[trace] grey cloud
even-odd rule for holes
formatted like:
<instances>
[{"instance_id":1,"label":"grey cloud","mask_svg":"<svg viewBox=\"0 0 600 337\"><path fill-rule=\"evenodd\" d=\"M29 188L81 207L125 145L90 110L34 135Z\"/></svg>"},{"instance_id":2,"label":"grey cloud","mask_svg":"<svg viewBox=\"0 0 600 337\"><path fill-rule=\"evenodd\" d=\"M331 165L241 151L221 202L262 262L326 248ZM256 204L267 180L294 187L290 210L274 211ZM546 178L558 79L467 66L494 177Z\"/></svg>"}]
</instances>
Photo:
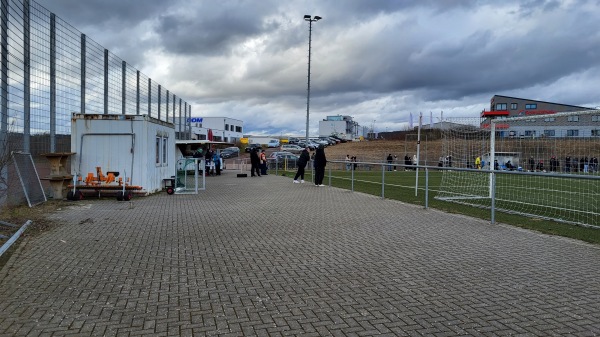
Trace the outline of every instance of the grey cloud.
<instances>
[{"instance_id":1,"label":"grey cloud","mask_svg":"<svg viewBox=\"0 0 600 337\"><path fill-rule=\"evenodd\" d=\"M47 7L131 64L149 69L149 76L195 104L193 111L199 115L228 116L244 120L247 130L300 132L305 126L308 27L302 16L306 14L323 16L323 20L313 25L311 89L311 113L314 117L311 129L315 129L317 120L329 114L351 114L365 123L374 118L399 123L407 118L409 112L447 111L480 112L494 93L564 102L577 105L598 102L597 94L590 88L598 86L600 43L595 20L600 11L598 2L585 0L573 2L554 0L505 1L483 0L405 0L287 1L95 1L46 0ZM160 52L159 66L169 69L167 78L155 78L149 57Z\"/></svg>"}]
</instances>

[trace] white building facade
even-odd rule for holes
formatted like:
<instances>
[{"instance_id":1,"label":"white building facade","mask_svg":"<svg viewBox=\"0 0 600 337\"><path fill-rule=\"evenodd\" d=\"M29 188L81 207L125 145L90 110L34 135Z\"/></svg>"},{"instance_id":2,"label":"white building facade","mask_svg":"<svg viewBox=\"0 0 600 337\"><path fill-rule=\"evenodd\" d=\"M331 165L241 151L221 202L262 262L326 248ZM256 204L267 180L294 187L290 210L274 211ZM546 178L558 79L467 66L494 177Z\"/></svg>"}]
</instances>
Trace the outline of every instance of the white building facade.
<instances>
[{"instance_id":1,"label":"white building facade","mask_svg":"<svg viewBox=\"0 0 600 337\"><path fill-rule=\"evenodd\" d=\"M333 135L345 139L350 140L365 135L359 134L360 127L358 123L354 121L352 117L348 116L337 115L335 116L327 116L325 120L319 121L319 136L324 137Z\"/></svg>"},{"instance_id":2,"label":"white building facade","mask_svg":"<svg viewBox=\"0 0 600 337\"><path fill-rule=\"evenodd\" d=\"M207 140L237 143L243 136L243 121L226 117L190 117L186 122L186 126L190 126L191 130L191 140Z\"/></svg>"}]
</instances>

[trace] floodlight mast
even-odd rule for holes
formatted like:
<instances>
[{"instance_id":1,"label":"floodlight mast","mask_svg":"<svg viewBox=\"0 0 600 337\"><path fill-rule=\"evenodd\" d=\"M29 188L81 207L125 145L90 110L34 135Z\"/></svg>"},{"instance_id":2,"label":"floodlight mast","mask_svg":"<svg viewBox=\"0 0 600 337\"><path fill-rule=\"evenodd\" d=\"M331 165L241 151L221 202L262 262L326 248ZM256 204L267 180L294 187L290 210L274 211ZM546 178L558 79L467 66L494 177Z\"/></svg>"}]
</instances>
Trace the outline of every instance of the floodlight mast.
<instances>
[{"instance_id":1,"label":"floodlight mast","mask_svg":"<svg viewBox=\"0 0 600 337\"><path fill-rule=\"evenodd\" d=\"M312 27L312 23L323 19L319 16L310 17L312 15L304 15L304 20L309 22L309 37L308 60L308 65L307 88L307 102L306 125L306 130L305 145L308 146L309 136L309 121L310 99L310 88L311 66L311 45Z\"/></svg>"}]
</instances>

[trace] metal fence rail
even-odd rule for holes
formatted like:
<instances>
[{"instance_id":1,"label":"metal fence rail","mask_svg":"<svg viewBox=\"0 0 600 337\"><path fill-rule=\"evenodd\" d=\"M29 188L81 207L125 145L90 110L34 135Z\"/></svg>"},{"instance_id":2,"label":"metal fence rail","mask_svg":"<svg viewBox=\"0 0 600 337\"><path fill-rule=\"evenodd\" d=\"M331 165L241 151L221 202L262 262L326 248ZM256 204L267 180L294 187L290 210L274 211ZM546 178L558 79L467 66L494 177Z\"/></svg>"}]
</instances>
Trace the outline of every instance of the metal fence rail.
<instances>
[{"instance_id":1,"label":"metal fence rail","mask_svg":"<svg viewBox=\"0 0 600 337\"><path fill-rule=\"evenodd\" d=\"M10 236L0 235L0 240L4 239L8 239L0 248L0 256L2 256L23 233L32 222L30 219L26 223L19 227L19 226L2 221L0 221L0 227L7 227L11 229L19 228Z\"/></svg>"},{"instance_id":2,"label":"metal fence rail","mask_svg":"<svg viewBox=\"0 0 600 337\"><path fill-rule=\"evenodd\" d=\"M600 201L600 190L592 188L584 193L579 191L578 186L600 186L600 174L581 174L577 175L551 172L533 172L482 170L466 168L445 167L421 165L408 165L396 163L391 164L378 162L355 162L346 170L347 161L328 161L327 168L328 185L332 186L332 181L343 182L342 186L354 191L357 183L381 187L379 195L383 198L388 194L401 189L407 193L423 193L425 208L429 208L430 194L436 194L435 199L489 209L492 223L495 223L495 215L497 211L562 222L600 229L600 213L597 206ZM468 174L471 180L484 181L482 195L469 195L466 191L463 198L444 198L442 185L432 186L430 177L433 171L442 174ZM565 182L554 193L565 193L561 200L569 200L559 205L555 199L545 198L543 194L535 193L538 186L549 180L557 180ZM528 187L534 191L530 194L523 196L508 194L514 189L523 188L523 185L531 185L532 181L537 182ZM395 171L405 171L414 172L412 183L406 179L398 183L398 172L393 175ZM515 208L524 204L530 204L528 209L524 211ZM558 215L548 215L542 210L552 210ZM476 202L464 202L469 198L477 200ZM576 197L582 202L569 202ZM460 186L457 188L466 190L468 186ZM422 175L419 179L419 170Z\"/></svg>"}]
</instances>

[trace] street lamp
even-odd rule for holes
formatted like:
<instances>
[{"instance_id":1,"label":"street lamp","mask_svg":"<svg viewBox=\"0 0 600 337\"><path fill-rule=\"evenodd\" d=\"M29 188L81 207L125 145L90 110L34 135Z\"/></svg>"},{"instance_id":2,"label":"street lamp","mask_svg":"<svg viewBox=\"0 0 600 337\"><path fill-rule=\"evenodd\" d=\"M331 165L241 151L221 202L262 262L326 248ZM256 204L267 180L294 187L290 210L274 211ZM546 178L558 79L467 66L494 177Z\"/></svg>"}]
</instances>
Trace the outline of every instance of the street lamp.
<instances>
[{"instance_id":1,"label":"street lamp","mask_svg":"<svg viewBox=\"0 0 600 337\"><path fill-rule=\"evenodd\" d=\"M304 20L309 22L309 38L308 59L307 94L307 102L306 125L306 137L305 141L308 146L309 138L309 116L310 94L310 79L311 73L310 69L311 65L311 43L312 27L312 23L318 21L323 18L319 16L310 17L312 15L304 15Z\"/></svg>"}]
</instances>

